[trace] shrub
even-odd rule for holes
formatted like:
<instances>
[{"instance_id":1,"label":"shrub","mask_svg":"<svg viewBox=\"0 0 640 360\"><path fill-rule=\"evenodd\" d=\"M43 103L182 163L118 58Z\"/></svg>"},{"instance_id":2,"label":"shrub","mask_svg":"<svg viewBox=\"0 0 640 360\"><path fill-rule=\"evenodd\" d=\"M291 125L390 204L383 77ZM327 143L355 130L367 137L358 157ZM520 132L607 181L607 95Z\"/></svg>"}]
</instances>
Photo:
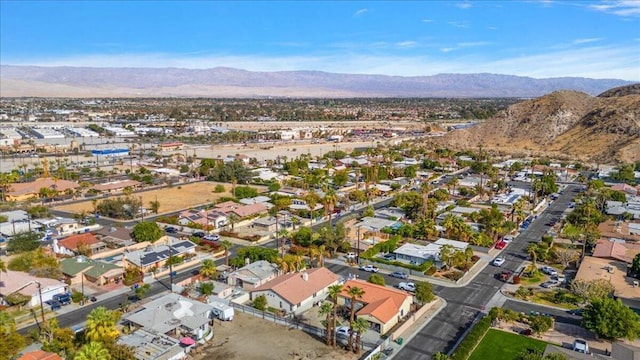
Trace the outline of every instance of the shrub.
<instances>
[{"instance_id":1,"label":"shrub","mask_svg":"<svg viewBox=\"0 0 640 360\"><path fill-rule=\"evenodd\" d=\"M83 294L75 290L74 289L71 295L71 299L73 303L78 303L83 300Z\"/></svg>"},{"instance_id":2,"label":"shrub","mask_svg":"<svg viewBox=\"0 0 640 360\"><path fill-rule=\"evenodd\" d=\"M539 334L543 333L549 330L553 325L553 318L549 316L541 315L529 316L529 322L531 329L534 333Z\"/></svg>"},{"instance_id":3,"label":"shrub","mask_svg":"<svg viewBox=\"0 0 640 360\"><path fill-rule=\"evenodd\" d=\"M214 189L214 192L217 193L221 193L225 192L225 188L224 185L220 184L217 184Z\"/></svg>"},{"instance_id":4,"label":"shrub","mask_svg":"<svg viewBox=\"0 0 640 360\"><path fill-rule=\"evenodd\" d=\"M265 311L267 303L266 297L264 295L260 295L255 298L253 302L253 307L259 310L264 311Z\"/></svg>"},{"instance_id":5,"label":"shrub","mask_svg":"<svg viewBox=\"0 0 640 360\"><path fill-rule=\"evenodd\" d=\"M452 360L466 360L473 351L489 329L493 320L491 316L487 316L476 323L475 325L460 344L452 356Z\"/></svg>"},{"instance_id":6,"label":"shrub","mask_svg":"<svg viewBox=\"0 0 640 360\"><path fill-rule=\"evenodd\" d=\"M379 285L384 286L385 286L385 280L383 276L379 274L373 274L369 277L368 282Z\"/></svg>"}]
</instances>

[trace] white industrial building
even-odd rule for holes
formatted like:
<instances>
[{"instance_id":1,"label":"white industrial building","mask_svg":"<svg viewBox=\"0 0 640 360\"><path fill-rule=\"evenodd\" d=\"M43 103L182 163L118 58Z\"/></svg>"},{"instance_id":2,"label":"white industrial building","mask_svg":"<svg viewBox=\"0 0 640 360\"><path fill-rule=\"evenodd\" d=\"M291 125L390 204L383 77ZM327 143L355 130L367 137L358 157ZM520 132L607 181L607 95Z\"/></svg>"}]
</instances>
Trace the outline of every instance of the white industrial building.
<instances>
[{"instance_id":1,"label":"white industrial building","mask_svg":"<svg viewBox=\"0 0 640 360\"><path fill-rule=\"evenodd\" d=\"M65 135L56 130L52 128L39 128L34 127L30 129L32 130L31 131L37 138L44 139L63 139Z\"/></svg>"},{"instance_id":2,"label":"white industrial building","mask_svg":"<svg viewBox=\"0 0 640 360\"><path fill-rule=\"evenodd\" d=\"M120 127L104 127L105 131L114 136L119 137L129 137L136 136L134 132L124 128Z\"/></svg>"},{"instance_id":3,"label":"white industrial building","mask_svg":"<svg viewBox=\"0 0 640 360\"><path fill-rule=\"evenodd\" d=\"M68 131L75 136L82 137L97 137L101 136L98 133L88 129L84 128L77 128L73 127L75 128L67 128Z\"/></svg>"}]
</instances>

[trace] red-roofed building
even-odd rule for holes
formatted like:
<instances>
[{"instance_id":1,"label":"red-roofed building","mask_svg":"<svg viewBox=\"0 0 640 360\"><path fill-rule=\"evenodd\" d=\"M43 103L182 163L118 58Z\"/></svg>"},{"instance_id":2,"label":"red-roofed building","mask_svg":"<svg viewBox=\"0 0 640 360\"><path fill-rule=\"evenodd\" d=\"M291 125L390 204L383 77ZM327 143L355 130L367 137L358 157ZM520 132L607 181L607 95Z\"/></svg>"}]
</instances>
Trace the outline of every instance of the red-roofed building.
<instances>
[{"instance_id":1,"label":"red-roofed building","mask_svg":"<svg viewBox=\"0 0 640 360\"><path fill-rule=\"evenodd\" d=\"M20 360L63 360L63 358L58 355L59 354L48 352L46 352L42 350L37 350L35 351L27 352L17 359Z\"/></svg>"},{"instance_id":2,"label":"red-roofed building","mask_svg":"<svg viewBox=\"0 0 640 360\"><path fill-rule=\"evenodd\" d=\"M640 253L640 244L625 243L625 242L601 239L597 243L592 256L594 257L622 261L631 264L635 256Z\"/></svg>"},{"instance_id":3,"label":"red-roofed building","mask_svg":"<svg viewBox=\"0 0 640 360\"><path fill-rule=\"evenodd\" d=\"M618 184L611 187L611 190L620 191L626 193L627 195L631 195L634 196L638 195L638 190L637 188L627 184Z\"/></svg>"},{"instance_id":4,"label":"red-roofed building","mask_svg":"<svg viewBox=\"0 0 640 360\"><path fill-rule=\"evenodd\" d=\"M53 240L53 249L56 254L74 256L86 252L82 255L89 255L97 253L105 249L106 245L95 237L95 235L88 233L81 234L72 235L61 240Z\"/></svg>"},{"instance_id":5,"label":"red-roofed building","mask_svg":"<svg viewBox=\"0 0 640 360\"><path fill-rule=\"evenodd\" d=\"M413 296L405 291L374 284L360 280L347 280L344 285L342 293L340 294L338 303L345 306L350 307L351 299L348 292L351 287L358 287L364 290L364 294L361 298L356 300L356 316L364 318L370 323L372 329L382 334L384 334L393 328L401 319L409 314L411 305L413 302Z\"/></svg>"},{"instance_id":6,"label":"red-roofed building","mask_svg":"<svg viewBox=\"0 0 640 360\"><path fill-rule=\"evenodd\" d=\"M280 309L288 313L292 312L298 314L307 310L313 306L313 304L324 300L327 295L327 287L338 283L340 277L324 267L320 267L301 272L282 275L256 288L251 291L251 299L255 299L257 296L264 295L269 306Z\"/></svg>"},{"instance_id":7,"label":"red-roofed building","mask_svg":"<svg viewBox=\"0 0 640 360\"><path fill-rule=\"evenodd\" d=\"M227 201L222 203L215 205L214 210L220 211L226 215L233 214L241 218L249 217L266 213L268 211L268 207L262 203L258 203L246 205L240 203L236 203L232 201Z\"/></svg>"},{"instance_id":8,"label":"red-roofed building","mask_svg":"<svg viewBox=\"0 0 640 360\"><path fill-rule=\"evenodd\" d=\"M184 146L182 142L168 142L170 143L166 143L160 144L158 145L158 149L161 151L169 151L182 150L183 146Z\"/></svg>"}]
</instances>

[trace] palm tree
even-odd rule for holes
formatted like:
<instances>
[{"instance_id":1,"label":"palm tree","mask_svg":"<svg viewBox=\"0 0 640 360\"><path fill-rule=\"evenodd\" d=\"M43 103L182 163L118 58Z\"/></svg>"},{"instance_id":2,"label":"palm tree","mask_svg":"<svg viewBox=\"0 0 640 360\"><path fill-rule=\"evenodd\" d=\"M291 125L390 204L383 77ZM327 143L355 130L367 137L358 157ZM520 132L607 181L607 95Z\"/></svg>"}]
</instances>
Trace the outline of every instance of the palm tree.
<instances>
[{"instance_id":1,"label":"palm tree","mask_svg":"<svg viewBox=\"0 0 640 360\"><path fill-rule=\"evenodd\" d=\"M102 306L100 306L91 311L87 317L87 324L85 336L89 341L105 342L106 341L114 341L120 334L116 326L117 323L120 317L120 313L117 311L112 311Z\"/></svg>"},{"instance_id":2,"label":"palm tree","mask_svg":"<svg viewBox=\"0 0 640 360\"><path fill-rule=\"evenodd\" d=\"M337 202L337 196L334 189L329 187L326 191L324 199L325 211L325 213L328 213L329 219L329 226L331 226L332 222L332 216L335 205Z\"/></svg>"},{"instance_id":3,"label":"palm tree","mask_svg":"<svg viewBox=\"0 0 640 360\"><path fill-rule=\"evenodd\" d=\"M526 250L529 255L531 255L532 259L532 264L535 268L536 264L537 256L537 252L539 249L539 247L537 243L531 243L527 246Z\"/></svg>"},{"instance_id":4,"label":"palm tree","mask_svg":"<svg viewBox=\"0 0 640 360\"><path fill-rule=\"evenodd\" d=\"M201 269L200 270L200 274L207 277L211 279L212 278L217 274L217 268L215 262L211 259L205 259L202 263Z\"/></svg>"},{"instance_id":5,"label":"palm tree","mask_svg":"<svg viewBox=\"0 0 640 360\"><path fill-rule=\"evenodd\" d=\"M92 341L81 348L74 356L74 360L110 360L111 356L108 350L102 346L100 342L96 342Z\"/></svg>"},{"instance_id":6,"label":"palm tree","mask_svg":"<svg viewBox=\"0 0 640 360\"><path fill-rule=\"evenodd\" d=\"M333 311L333 306L330 302L325 302L320 306L319 313L320 317L324 317L324 321L326 336L326 344L331 345L332 338L331 331L331 315Z\"/></svg>"},{"instance_id":7,"label":"palm tree","mask_svg":"<svg viewBox=\"0 0 640 360\"><path fill-rule=\"evenodd\" d=\"M333 303L333 307L332 324L331 332L333 336L333 340L332 342L333 346L336 346L336 333L335 335L337 317L338 297L342 292L344 286L340 284L335 285L329 286L328 291L328 295L330 299L331 299Z\"/></svg>"},{"instance_id":8,"label":"palm tree","mask_svg":"<svg viewBox=\"0 0 640 360\"><path fill-rule=\"evenodd\" d=\"M362 288L355 286L348 288L347 292L350 297L350 325L349 346L349 350L353 350L353 341L354 329L353 327L354 323L356 300L361 299L365 292Z\"/></svg>"},{"instance_id":9,"label":"palm tree","mask_svg":"<svg viewBox=\"0 0 640 360\"><path fill-rule=\"evenodd\" d=\"M351 326L354 330L356 333L355 349L354 351L357 355L360 351L360 347L362 334L369 328L369 323L366 319L362 318L359 318L354 321Z\"/></svg>"},{"instance_id":10,"label":"palm tree","mask_svg":"<svg viewBox=\"0 0 640 360\"><path fill-rule=\"evenodd\" d=\"M446 244L441 247L439 255L440 259L443 263L447 265L447 268L451 268L453 260L454 250L455 250L453 246L448 244Z\"/></svg>"},{"instance_id":11,"label":"palm tree","mask_svg":"<svg viewBox=\"0 0 640 360\"><path fill-rule=\"evenodd\" d=\"M229 249L231 249L233 245L229 240L223 240L220 244L220 248L224 250L225 252L225 265L227 265L228 267L229 261Z\"/></svg>"},{"instance_id":12,"label":"palm tree","mask_svg":"<svg viewBox=\"0 0 640 360\"><path fill-rule=\"evenodd\" d=\"M229 221L231 225L231 231L235 231L234 230L235 223L237 223L239 219L239 218L236 214L232 213L231 212L228 216Z\"/></svg>"},{"instance_id":13,"label":"palm tree","mask_svg":"<svg viewBox=\"0 0 640 360\"><path fill-rule=\"evenodd\" d=\"M326 250L326 246L324 245L317 246L313 245L314 246L311 246L309 250L309 254L312 259L316 259L316 266L319 267L323 267L324 265L324 258L330 256L330 253Z\"/></svg>"}]
</instances>

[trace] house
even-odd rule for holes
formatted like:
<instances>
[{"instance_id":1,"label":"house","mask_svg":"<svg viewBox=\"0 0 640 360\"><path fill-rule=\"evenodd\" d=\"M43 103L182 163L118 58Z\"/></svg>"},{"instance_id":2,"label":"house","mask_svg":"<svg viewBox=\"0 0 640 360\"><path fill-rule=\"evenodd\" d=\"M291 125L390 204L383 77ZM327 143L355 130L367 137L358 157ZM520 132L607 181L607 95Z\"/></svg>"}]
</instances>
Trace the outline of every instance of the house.
<instances>
[{"instance_id":1,"label":"house","mask_svg":"<svg viewBox=\"0 0 640 360\"><path fill-rule=\"evenodd\" d=\"M287 313L299 314L307 310L317 303L325 299L327 295L327 287L338 283L340 277L324 267L320 267L296 273L291 273L280 276L253 289L250 293L250 297L252 300L259 296L264 295L267 301L268 306L282 310Z\"/></svg>"},{"instance_id":2,"label":"house","mask_svg":"<svg viewBox=\"0 0 640 360\"><path fill-rule=\"evenodd\" d=\"M232 214L237 217L242 218L254 216L262 214L268 212L268 207L261 203L252 204L248 205L236 203L232 201L227 201L222 203L215 205L214 210L224 213L227 217Z\"/></svg>"},{"instance_id":3,"label":"house","mask_svg":"<svg viewBox=\"0 0 640 360\"><path fill-rule=\"evenodd\" d=\"M186 357L186 351L185 347L181 346L179 340L166 335L142 328L135 331L133 333L124 335L118 338L118 344L128 346L132 348L134 352L134 357L138 360L154 360L158 359L171 360L178 360Z\"/></svg>"},{"instance_id":4,"label":"house","mask_svg":"<svg viewBox=\"0 0 640 360\"><path fill-rule=\"evenodd\" d=\"M612 185L611 190L624 192L627 195L635 196L638 195L638 190L637 188L627 184L617 184L613 186Z\"/></svg>"},{"instance_id":5,"label":"house","mask_svg":"<svg viewBox=\"0 0 640 360\"><path fill-rule=\"evenodd\" d=\"M43 302L51 300L54 295L67 293L68 285L60 281L53 279L36 277L24 272L8 270L5 272L0 272L0 296L2 299L1 303L7 304L6 297L15 293L19 293L30 298L28 305L33 307L40 305L40 293Z\"/></svg>"},{"instance_id":6,"label":"house","mask_svg":"<svg viewBox=\"0 0 640 360\"><path fill-rule=\"evenodd\" d=\"M42 350L34 350L36 351L32 351L25 353L16 360L62 360L64 359L57 354L58 353L46 352Z\"/></svg>"},{"instance_id":7,"label":"house","mask_svg":"<svg viewBox=\"0 0 640 360\"><path fill-rule=\"evenodd\" d=\"M138 181L132 180L120 180L114 181L95 185L89 189L91 189L103 193L113 193L122 192L125 188L130 187L128 188L135 189L141 187L142 183Z\"/></svg>"},{"instance_id":8,"label":"house","mask_svg":"<svg viewBox=\"0 0 640 360\"><path fill-rule=\"evenodd\" d=\"M98 285L103 285L115 282L122 279L125 273L124 269L120 266L103 261L90 259L81 255L74 258L65 258L60 261L60 268L70 285L75 285L80 284L84 281Z\"/></svg>"},{"instance_id":9,"label":"house","mask_svg":"<svg viewBox=\"0 0 640 360\"><path fill-rule=\"evenodd\" d=\"M393 251L396 256L396 260L403 261L407 261L413 264L421 264L431 260L439 261L442 246L446 245L450 245L456 250L465 251L469 244L464 242L440 238L436 242L426 245L421 245L409 243L405 244Z\"/></svg>"},{"instance_id":10,"label":"house","mask_svg":"<svg viewBox=\"0 0 640 360\"><path fill-rule=\"evenodd\" d=\"M186 336L190 337L199 342L203 343L209 340L213 337L213 332L209 324L212 319L211 312L213 306L193 299L186 298L174 293L170 293L157 299L141 305L142 309L138 310L123 317L124 321L154 333L163 334L176 339L180 339Z\"/></svg>"},{"instance_id":11,"label":"house","mask_svg":"<svg viewBox=\"0 0 640 360\"><path fill-rule=\"evenodd\" d=\"M132 240L132 228L120 227L116 227L113 226L109 227L104 227L95 231L95 235L103 242L117 247L125 247L130 246L136 244L136 242Z\"/></svg>"},{"instance_id":12,"label":"house","mask_svg":"<svg viewBox=\"0 0 640 360\"><path fill-rule=\"evenodd\" d=\"M612 220L608 220L598 225L598 230L602 238L607 239L619 239L624 240L628 242L636 242L640 243L640 223L636 222L618 221Z\"/></svg>"},{"instance_id":13,"label":"house","mask_svg":"<svg viewBox=\"0 0 640 360\"><path fill-rule=\"evenodd\" d=\"M627 243L623 240L608 239L610 240L601 239L597 243L593 252L593 257L621 261L630 264L632 263L635 256L640 253L640 244L634 243Z\"/></svg>"},{"instance_id":14,"label":"house","mask_svg":"<svg viewBox=\"0 0 640 360\"><path fill-rule=\"evenodd\" d=\"M103 242L99 241L92 233L85 233L81 234L77 234L69 236L61 240L53 239L53 250L56 254L74 256L79 254L88 255L97 253L104 250L106 246Z\"/></svg>"},{"instance_id":15,"label":"house","mask_svg":"<svg viewBox=\"0 0 640 360\"><path fill-rule=\"evenodd\" d=\"M257 197L240 199L239 201L243 204L248 205L259 203L266 204L264 205L268 206L272 204L268 204L271 200L271 198L266 196L255 196Z\"/></svg>"},{"instance_id":16,"label":"house","mask_svg":"<svg viewBox=\"0 0 640 360\"><path fill-rule=\"evenodd\" d=\"M637 197L627 198L627 202L625 203L618 201L606 201L606 213L609 215L613 215L619 218L623 218L627 213L631 215L635 220L640 219L640 198L636 196Z\"/></svg>"},{"instance_id":17,"label":"house","mask_svg":"<svg viewBox=\"0 0 640 360\"><path fill-rule=\"evenodd\" d=\"M5 201L22 201L40 197L40 190L44 188L54 190L60 193L72 191L80 187L80 185L74 181L62 180L58 180L51 178L39 178L34 181L23 183L11 183L8 188L9 190L5 192Z\"/></svg>"},{"instance_id":18,"label":"house","mask_svg":"<svg viewBox=\"0 0 640 360\"><path fill-rule=\"evenodd\" d=\"M278 217L276 222L276 218L272 216L263 217L253 220L252 227L256 228L262 231L271 232L275 231L277 226L277 230L288 229L293 228L293 223L289 217L282 216Z\"/></svg>"},{"instance_id":19,"label":"house","mask_svg":"<svg viewBox=\"0 0 640 360\"><path fill-rule=\"evenodd\" d=\"M236 286L248 291L253 289L275 278L280 274L280 270L278 266L263 260L260 260L249 264L230 273L227 278L228 285Z\"/></svg>"},{"instance_id":20,"label":"house","mask_svg":"<svg viewBox=\"0 0 640 360\"><path fill-rule=\"evenodd\" d=\"M358 287L363 289L364 293L362 297L356 300L356 316L367 320L370 324L370 328L381 334L385 334L409 314L413 300L413 296L405 291L374 284L360 280L347 280L344 284L342 292L338 295L338 304L351 307L351 298L348 292L351 287Z\"/></svg>"},{"instance_id":21,"label":"house","mask_svg":"<svg viewBox=\"0 0 640 360\"><path fill-rule=\"evenodd\" d=\"M585 256L582 261L576 275L575 280L589 281L603 279L612 284L615 290L614 296L618 298L626 305L635 309L640 309L640 281L631 277L627 276L628 265L626 262L589 256Z\"/></svg>"},{"instance_id":22,"label":"house","mask_svg":"<svg viewBox=\"0 0 640 360\"><path fill-rule=\"evenodd\" d=\"M184 226L194 223L196 224L212 226L217 229L221 228L227 225L228 221L228 218L223 212L214 210L208 211L204 210L200 210L190 209L192 210L187 210L180 213L178 223Z\"/></svg>"},{"instance_id":23,"label":"house","mask_svg":"<svg viewBox=\"0 0 640 360\"><path fill-rule=\"evenodd\" d=\"M281 196L298 197L298 198L303 196L306 192L305 190L298 188L297 188L285 186L283 187L273 193Z\"/></svg>"},{"instance_id":24,"label":"house","mask_svg":"<svg viewBox=\"0 0 640 360\"><path fill-rule=\"evenodd\" d=\"M396 220L389 220L377 217L365 217L359 222L354 225L355 228L362 228L369 231L378 232L382 231L385 228L396 228L401 226L401 223Z\"/></svg>"},{"instance_id":25,"label":"house","mask_svg":"<svg viewBox=\"0 0 640 360\"><path fill-rule=\"evenodd\" d=\"M166 143L160 144L158 146L158 150L161 151L169 151L182 150L182 149L184 145L182 142L168 142L170 143Z\"/></svg>"},{"instance_id":26,"label":"house","mask_svg":"<svg viewBox=\"0 0 640 360\"><path fill-rule=\"evenodd\" d=\"M195 254L196 244L188 240L180 240L182 241L173 242L166 245L156 245L147 247L146 249L125 253L123 261L126 269L127 266L134 266L140 268L144 274L154 271L156 269L166 265L170 257L183 256L191 256L188 254Z\"/></svg>"},{"instance_id":27,"label":"house","mask_svg":"<svg viewBox=\"0 0 640 360\"><path fill-rule=\"evenodd\" d=\"M396 207L386 207L388 208L377 209L374 213L374 217L384 219L395 221L404 219L406 216L405 212L401 209Z\"/></svg>"}]
</instances>

